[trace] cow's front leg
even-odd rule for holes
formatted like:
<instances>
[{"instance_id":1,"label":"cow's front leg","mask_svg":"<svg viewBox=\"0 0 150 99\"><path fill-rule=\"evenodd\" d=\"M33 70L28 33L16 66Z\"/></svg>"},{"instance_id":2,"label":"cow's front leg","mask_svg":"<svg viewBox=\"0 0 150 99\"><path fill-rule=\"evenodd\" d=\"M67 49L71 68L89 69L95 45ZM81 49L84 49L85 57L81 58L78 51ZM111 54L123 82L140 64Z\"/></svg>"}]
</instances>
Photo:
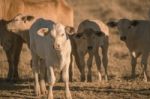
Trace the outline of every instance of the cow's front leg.
<instances>
[{"instance_id":1,"label":"cow's front leg","mask_svg":"<svg viewBox=\"0 0 150 99\"><path fill-rule=\"evenodd\" d=\"M40 96L41 94L41 92L39 82L39 75L37 71L34 71L35 86L34 85L35 89L35 94L36 96Z\"/></svg>"},{"instance_id":2,"label":"cow's front leg","mask_svg":"<svg viewBox=\"0 0 150 99\"><path fill-rule=\"evenodd\" d=\"M79 66L80 70L79 68L81 75L81 82L84 82L86 80L85 77L85 65L84 54L82 52L78 52L79 60Z\"/></svg>"},{"instance_id":3,"label":"cow's front leg","mask_svg":"<svg viewBox=\"0 0 150 99\"><path fill-rule=\"evenodd\" d=\"M92 82L92 70L91 72L93 58L93 54L91 53L89 53L89 57L87 61L88 70L87 79L88 82Z\"/></svg>"},{"instance_id":4,"label":"cow's front leg","mask_svg":"<svg viewBox=\"0 0 150 99\"><path fill-rule=\"evenodd\" d=\"M138 53L132 52L131 55L131 64L132 68L131 72L131 76L134 80L136 73L135 73L137 62L137 58L139 57L140 53Z\"/></svg>"},{"instance_id":5,"label":"cow's front leg","mask_svg":"<svg viewBox=\"0 0 150 99\"><path fill-rule=\"evenodd\" d=\"M21 38L18 38L17 41L18 41L17 44L13 45L15 46L14 51L15 51L14 54L14 76L13 74L14 81L18 81L19 79L18 66L19 61L20 57L21 50L22 48L23 42Z\"/></svg>"},{"instance_id":6,"label":"cow's front leg","mask_svg":"<svg viewBox=\"0 0 150 99\"><path fill-rule=\"evenodd\" d=\"M33 52L32 53L32 69L34 76L35 82L34 86L35 90L35 95L37 96L41 95L41 92L39 82L39 69L40 71L39 62L40 61L37 55ZM31 49L31 51L32 51L32 50Z\"/></svg>"},{"instance_id":7,"label":"cow's front leg","mask_svg":"<svg viewBox=\"0 0 150 99\"><path fill-rule=\"evenodd\" d=\"M144 81L147 82L148 80L147 65L148 57L149 56L148 53L144 53L142 56L141 65L143 69L142 75L143 73L144 77Z\"/></svg>"},{"instance_id":8,"label":"cow's front leg","mask_svg":"<svg viewBox=\"0 0 150 99\"><path fill-rule=\"evenodd\" d=\"M108 64L108 44L107 44L103 46L102 47L102 62L104 67L105 75L105 81L108 81L108 74L107 70Z\"/></svg>"},{"instance_id":9,"label":"cow's front leg","mask_svg":"<svg viewBox=\"0 0 150 99\"><path fill-rule=\"evenodd\" d=\"M40 60L40 83L41 93L45 95L47 93L45 81L45 78L46 74L45 76L46 70L46 65L44 60Z\"/></svg>"},{"instance_id":10,"label":"cow's front leg","mask_svg":"<svg viewBox=\"0 0 150 99\"><path fill-rule=\"evenodd\" d=\"M48 85L49 86L48 93L48 99L53 99L53 90L52 92L54 84L56 80L54 73L53 67L51 66L49 66L48 69L47 73Z\"/></svg>"},{"instance_id":11,"label":"cow's front leg","mask_svg":"<svg viewBox=\"0 0 150 99\"><path fill-rule=\"evenodd\" d=\"M14 55L9 51L11 50L5 50L8 62L9 68L7 69L9 69L7 77L7 81L12 81L13 79L14 65L14 56L13 58Z\"/></svg>"},{"instance_id":12,"label":"cow's front leg","mask_svg":"<svg viewBox=\"0 0 150 99\"><path fill-rule=\"evenodd\" d=\"M65 83L65 87L66 99L72 99L71 93L69 87L69 64L65 66L64 67L62 71L63 73L63 80Z\"/></svg>"}]
</instances>

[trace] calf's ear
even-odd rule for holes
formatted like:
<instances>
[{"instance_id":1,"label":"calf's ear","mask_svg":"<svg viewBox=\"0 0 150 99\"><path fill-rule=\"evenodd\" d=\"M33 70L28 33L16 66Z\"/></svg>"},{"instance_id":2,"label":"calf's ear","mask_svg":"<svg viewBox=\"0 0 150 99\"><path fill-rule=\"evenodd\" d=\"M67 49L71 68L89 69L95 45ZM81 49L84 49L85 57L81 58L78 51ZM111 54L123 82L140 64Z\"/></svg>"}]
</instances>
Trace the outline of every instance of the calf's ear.
<instances>
[{"instance_id":1,"label":"calf's ear","mask_svg":"<svg viewBox=\"0 0 150 99\"><path fill-rule=\"evenodd\" d=\"M38 35L43 37L44 36L48 35L49 31L49 29L47 28L42 28L38 30L37 33Z\"/></svg>"},{"instance_id":2,"label":"calf's ear","mask_svg":"<svg viewBox=\"0 0 150 99\"><path fill-rule=\"evenodd\" d=\"M65 32L69 35L73 35L75 33L75 29L73 27L67 26L65 28Z\"/></svg>"},{"instance_id":3,"label":"calf's ear","mask_svg":"<svg viewBox=\"0 0 150 99\"><path fill-rule=\"evenodd\" d=\"M81 39L79 38L81 38L83 34L81 33L77 33L76 35L75 33L75 38Z\"/></svg>"},{"instance_id":4,"label":"calf's ear","mask_svg":"<svg viewBox=\"0 0 150 99\"><path fill-rule=\"evenodd\" d=\"M136 20L132 20L134 21L131 21L131 25L134 26L136 26L140 23Z\"/></svg>"},{"instance_id":5,"label":"calf's ear","mask_svg":"<svg viewBox=\"0 0 150 99\"><path fill-rule=\"evenodd\" d=\"M114 28L112 27L116 27L118 23L113 21L111 21L107 22L107 24L108 26Z\"/></svg>"},{"instance_id":6,"label":"calf's ear","mask_svg":"<svg viewBox=\"0 0 150 99\"><path fill-rule=\"evenodd\" d=\"M24 22L31 21L34 19L34 16L31 16L30 15L22 17L22 19Z\"/></svg>"},{"instance_id":7,"label":"calf's ear","mask_svg":"<svg viewBox=\"0 0 150 99\"><path fill-rule=\"evenodd\" d=\"M132 20L130 25L129 28L130 29L136 27L139 23L139 21L137 20Z\"/></svg>"},{"instance_id":8,"label":"calf's ear","mask_svg":"<svg viewBox=\"0 0 150 99\"><path fill-rule=\"evenodd\" d=\"M95 34L100 37L105 35L106 34L101 31L96 31Z\"/></svg>"}]
</instances>

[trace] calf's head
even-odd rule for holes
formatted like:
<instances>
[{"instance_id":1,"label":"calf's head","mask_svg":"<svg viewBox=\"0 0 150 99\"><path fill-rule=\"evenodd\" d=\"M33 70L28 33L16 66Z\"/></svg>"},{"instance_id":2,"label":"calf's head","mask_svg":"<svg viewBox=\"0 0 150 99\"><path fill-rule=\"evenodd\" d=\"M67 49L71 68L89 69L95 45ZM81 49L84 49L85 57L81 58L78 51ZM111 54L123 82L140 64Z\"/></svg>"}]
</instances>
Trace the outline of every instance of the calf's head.
<instances>
[{"instance_id":1,"label":"calf's head","mask_svg":"<svg viewBox=\"0 0 150 99\"><path fill-rule=\"evenodd\" d=\"M127 40L129 33L131 33L133 28L137 26L138 25L138 21L136 20L132 20L132 21L128 19L121 19L117 22L113 21L108 22L107 25L111 27L117 27L120 34L120 40L125 41Z\"/></svg>"},{"instance_id":2,"label":"calf's head","mask_svg":"<svg viewBox=\"0 0 150 99\"><path fill-rule=\"evenodd\" d=\"M86 30L81 33L77 33L74 37L74 39L76 43L77 47L81 49L81 47L83 51L84 50L93 51L95 48L100 46L104 44L104 38L105 34L103 32L99 31L95 31L92 29L88 29Z\"/></svg>"},{"instance_id":3,"label":"calf's head","mask_svg":"<svg viewBox=\"0 0 150 99\"><path fill-rule=\"evenodd\" d=\"M53 41L54 43L54 49L58 50L62 50L63 49L65 45L67 40L69 40L69 35L73 35L74 33L74 28L73 27L65 26L61 24L57 24L53 25L53 27L51 31L50 32L48 28L42 28L38 30L37 34L41 36L44 36L50 33Z\"/></svg>"},{"instance_id":4,"label":"calf's head","mask_svg":"<svg viewBox=\"0 0 150 99\"><path fill-rule=\"evenodd\" d=\"M21 31L29 30L33 22L34 18L33 16L20 14L18 15L11 20L7 25L7 29L10 31L15 32L13 33L17 33Z\"/></svg>"}]
</instances>

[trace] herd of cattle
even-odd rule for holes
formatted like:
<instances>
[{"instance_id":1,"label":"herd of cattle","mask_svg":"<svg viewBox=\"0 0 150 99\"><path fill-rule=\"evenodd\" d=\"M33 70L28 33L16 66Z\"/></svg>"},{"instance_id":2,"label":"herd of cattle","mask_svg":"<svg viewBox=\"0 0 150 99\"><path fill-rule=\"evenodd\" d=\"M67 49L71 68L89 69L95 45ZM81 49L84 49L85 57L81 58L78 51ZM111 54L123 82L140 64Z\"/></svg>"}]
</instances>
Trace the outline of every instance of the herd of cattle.
<instances>
[{"instance_id":1,"label":"herd of cattle","mask_svg":"<svg viewBox=\"0 0 150 99\"><path fill-rule=\"evenodd\" d=\"M124 41L130 52L131 56L131 64L132 68L131 75L134 79L135 75L135 69L137 62L137 58L142 54L141 64L143 71L144 81L148 82L147 81L147 63L150 50L150 32L150 21L146 20L137 20L121 19L117 21L111 21L106 24L99 20L95 20L89 19L83 20L79 25L77 31L73 28L73 9L67 4L65 0L58 0L41 1L37 2L25 0L14 0L12 3L12 0L1 0L0 4L2 8L5 8L1 11L0 30L0 41L6 53L8 60L9 66L9 70L7 80L10 81L19 79L18 72L18 65L20 53L22 46L23 42L27 43L32 55L32 59L31 63L35 81L35 93L37 96L41 94L46 94L45 74L47 75L47 79L49 87L48 95L48 99L53 99L53 95L52 91L56 78L55 79L54 68L60 69L61 73L62 79L65 83L65 90L67 99L72 99L69 87L69 80L72 81L73 71L73 62L77 62L76 63L81 74L80 78L83 82L87 80L88 82L92 82L92 72L91 70L93 58L95 59L96 64L98 72L99 80L100 81L102 80L101 69L101 57L99 52L99 48L103 49L102 50L102 62L104 67L105 75L105 79L107 82L108 78L107 68L108 66L108 58L109 36L109 30L108 26L113 27L117 27L120 34L120 40ZM87 61L88 72L86 78L85 71L85 62L84 58L87 53L89 54ZM16 8L16 3L19 5Z\"/></svg>"}]
</instances>

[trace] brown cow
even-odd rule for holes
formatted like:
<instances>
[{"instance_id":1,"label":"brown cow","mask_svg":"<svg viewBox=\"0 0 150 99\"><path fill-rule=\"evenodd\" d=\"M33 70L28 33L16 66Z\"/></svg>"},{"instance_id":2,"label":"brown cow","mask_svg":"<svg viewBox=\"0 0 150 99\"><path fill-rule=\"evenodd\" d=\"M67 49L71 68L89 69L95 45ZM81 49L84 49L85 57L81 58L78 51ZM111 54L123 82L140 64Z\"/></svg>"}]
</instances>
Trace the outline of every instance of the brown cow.
<instances>
[{"instance_id":1,"label":"brown cow","mask_svg":"<svg viewBox=\"0 0 150 99\"><path fill-rule=\"evenodd\" d=\"M6 54L9 65L9 69L7 77L8 82L9 81L13 80L14 81L18 80L19 76L18 75L18 66L19 58L22 47L23 41L21 37L17 35L10 33L12 32L7 31L6 26L6 25L8 22L9 21L1 20L0 21L0 41L3 48Z\"/></svg>"},{"instance_id":2,"label":"brown cow","mask_svg":"<svg viewBox=\"0 0 150 99\"><path fill-rule=\"evenodd\" d=\"M10 20L14 18L14 16L18 15L18 13L31 14L37 17L42 17L46 19L50 19L54 21L54 22L58 22L68 26L73 26L73 11L71 7L69 6L65 0L27 0L0 0L0 20L4 22L0 22L0 25L5 27L7 20ZM17 70L19 58L20 52L22 45L22 39L18 36L14 34L7 35L5 35L10 33L5 29L7 28L0 27L0 35L4 35L3 36L1 39L3 38L5 40L1 40L2 44L6 47L7 51L6 53L10 52L7 56L9 64L9 68L8 79L14 80L14 78L18 79L18 70ZM9 46L13 46L11 45L15 45L14 48L10 48ZM15 49L19 50L15 52L15 53L11 53L14 52L11 50L17 50ZM11 39L8 41L6 40ZM17 56L18 58L18 59L16 58ZM67 14L67 19L66 17ZM17 52L17 54L14 54L16 53ZM9 76L11 75L12 77ZM2 28L4 29L1 29ZM15 73L17 74L14 74Z\"/></svg>"}]
</instances>

